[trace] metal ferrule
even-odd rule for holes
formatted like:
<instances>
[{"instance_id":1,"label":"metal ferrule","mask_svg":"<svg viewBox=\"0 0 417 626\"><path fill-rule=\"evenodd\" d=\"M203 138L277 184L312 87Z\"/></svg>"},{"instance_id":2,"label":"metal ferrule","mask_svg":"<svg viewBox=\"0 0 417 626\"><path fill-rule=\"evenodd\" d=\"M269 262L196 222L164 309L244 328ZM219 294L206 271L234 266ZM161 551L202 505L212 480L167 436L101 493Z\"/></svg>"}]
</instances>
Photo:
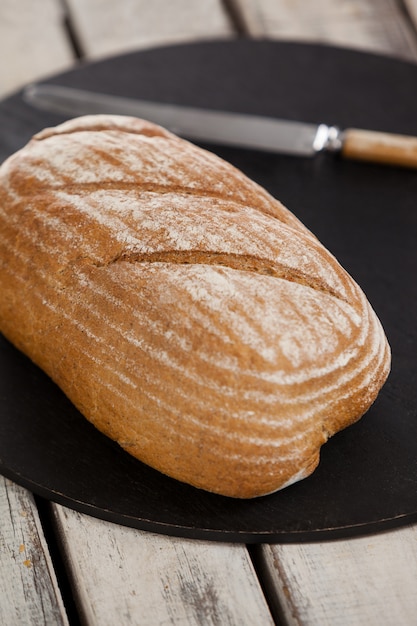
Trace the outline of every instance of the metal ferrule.
<instances>
[{"instance_id":1,"label":"metal ferrule","mask_svg":"<svg viewBox=\"0 0 417 626\"><path fill-rule=\"evenodd\" d=\"M342 132L337 126L329 126L324 124L320 124L317 129L316 135L313 142L313 149L317 152L327 151L330 152L337 152L341 150L342 146Z\"/></svg>"}]
</instances>

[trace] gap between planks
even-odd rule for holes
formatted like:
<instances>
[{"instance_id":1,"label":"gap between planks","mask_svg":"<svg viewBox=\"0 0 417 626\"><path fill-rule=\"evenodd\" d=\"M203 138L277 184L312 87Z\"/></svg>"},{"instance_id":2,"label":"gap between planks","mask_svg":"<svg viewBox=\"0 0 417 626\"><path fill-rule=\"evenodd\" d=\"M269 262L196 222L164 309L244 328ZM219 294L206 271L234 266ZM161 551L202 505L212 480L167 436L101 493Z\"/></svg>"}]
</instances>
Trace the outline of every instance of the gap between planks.
<instances>
[{"instance_id":1,"label":"gap between planks","mask_svg":"<svg viewBox=\"0 0 417 626\"><path fill-rule=\"evenodd\" d=\"M288 626L411 626L416 623L417 607L417 524L383 532L357 537L313 543L278 544L257 546L257 566L265 586L265 592L271 604L271 611Z\"/></svg>"},{"instance_id":2,"label":"gap between planks","mask_svg":"<svg viewBox=\"0 0 417 626\"><path fill-rule=\"evenodd\" d=\"M342 0L321 0L307 5L303 0L237 0L227 0L245 32L251 37L284 40L316 42L380 53L408 60L417 61L417 0Z\"/></svg>"}]
</instances>

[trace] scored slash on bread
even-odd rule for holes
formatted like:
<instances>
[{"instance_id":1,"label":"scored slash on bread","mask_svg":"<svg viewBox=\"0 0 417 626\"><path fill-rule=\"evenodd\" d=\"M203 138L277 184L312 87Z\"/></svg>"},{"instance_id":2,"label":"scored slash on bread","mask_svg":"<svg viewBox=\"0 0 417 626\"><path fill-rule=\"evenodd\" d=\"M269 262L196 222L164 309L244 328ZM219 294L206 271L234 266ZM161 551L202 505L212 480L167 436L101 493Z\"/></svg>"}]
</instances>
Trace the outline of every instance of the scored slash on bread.
<instances>
[{"instance_id":1,"label":"scored slash on bread","mask_svg":"<svg viewBox=\"0 0 417 626\"><path fill-rule=\"evenodd\" d=\"M41 132L0 167L0 331L41 367L61 388L88 420L137 458L173 478L222 495L245 498L269 494L309 475L318 464L320 447L333 434L359 419L374 401L390 370L390 351L382 326L361 289L308 229L279 202L230 164L146 121L118 116L85 116Z\"/></svg>"}]
</instances>

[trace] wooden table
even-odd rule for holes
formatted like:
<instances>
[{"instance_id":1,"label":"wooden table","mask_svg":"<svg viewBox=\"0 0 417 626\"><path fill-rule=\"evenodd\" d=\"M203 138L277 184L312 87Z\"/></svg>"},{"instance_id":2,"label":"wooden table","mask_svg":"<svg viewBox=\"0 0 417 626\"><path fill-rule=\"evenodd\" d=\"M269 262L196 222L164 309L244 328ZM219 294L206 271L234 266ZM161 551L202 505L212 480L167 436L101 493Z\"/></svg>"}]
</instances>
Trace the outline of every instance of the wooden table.
<instances>
[{"instance_id":1,"label":"wooden table","mask_svg":"<svg viewBox=\"0 0 417 626\"><path fill-rule=\"evenodd\" d=\"M417 525L359 538L324 542L246 546L161 536L108 523L42 500L7 479L0 477L0 625L74 624L109 625L205 624L378 625L412 625L417 623ZM175 0L43 0L37 3L30 0L2 0L0 7L0 49L3 62L0 68L0 93L2 97L27 82L71 67L82 59L94 59L124 51L169 43L241 36L325 42L380 52L417 62L417 0L321 0L310 4L297 0Z\"/></svg>"}]
</instances>

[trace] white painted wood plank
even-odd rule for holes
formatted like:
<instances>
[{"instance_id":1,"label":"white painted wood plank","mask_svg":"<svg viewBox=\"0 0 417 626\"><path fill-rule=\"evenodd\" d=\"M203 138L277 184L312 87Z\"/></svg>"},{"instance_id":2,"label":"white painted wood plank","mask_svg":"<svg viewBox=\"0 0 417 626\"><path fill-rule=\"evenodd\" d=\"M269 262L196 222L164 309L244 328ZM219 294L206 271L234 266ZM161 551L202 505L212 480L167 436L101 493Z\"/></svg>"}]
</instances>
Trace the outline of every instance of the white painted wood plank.
<instances>
[{"instance_id":1,"label":"white painted wood plank","mask_svg":"<svg viewBox=\"0 0 417 626\"><path fill-rule=\"evenodd\" d=\"M63 545L76 600L87 624L101 626L128 625L153 626L157 624L238 626L269 625L273 623L245 546L191 540L164 536L123 527L86 516L58 505L52 505L60 539Z\"/></svg>"},{"instance_id":2,"label":"white painted wood plank","mask_svg":"<svg viewBox=\"0 0 417 626\"><path fill-rule=\"evenodd\" d=\"M410 18L413 25L417 32L417 0L403 0L405 6Z\"/></svg>"},{"instance_id":3,"label":"white painted wood plank","mask_svg":"<svg viewBox=\"0 0 417 626\"><path fill-rule=\"evenodd\" d=\"M68 622L36 507L32 495L27 491L1 476L0 478L0 625L38 626L42 624L66 625Z\"/></svg>"},{"instance_id":4,"label":"white painted wood plank","mask_svg":"<svg viewBox=\"0 0 417 626\"><path fill-rule=\"evenodd\" d=\"M305 0L230 0L250 36L320 42L388 54L407 59L417 60L417 37L415 29L403 9L403 0L316 0L307 4ZM407 0L412 6L417 0Z\"/></svg>"},{"instance_id":5,"label":"white painted wood plank","mask_svg":"<svg viewBox=\"0 0 417 626\"><path fill-rule=\"evenodd\" d=\"M232 26L220 0L137 0L66 0L71 18L83 49L87 57L94 58L120 53L130 50L207 38L219 38L230 37L233 33Z\"/></svg>"},{"instance_id":6,"label":"white painted wood plank","mask_svg":"<svg viewBox=\"0 0 417 626\"><path fill-rule=\"evenodd\" d=\"M74 61L70 44L63 25L63 16L60 0L0 0L0 98L28 82L68 68Z\"/></svg>"},{"instance_id":7,"label":"white painted wood plank","mask_svg":"<svg viewBox=\"0 0 417 626\"><path fill-rule=\"evenodd\" d=\"M293 626L412 626L417 623L417 525L371 536L313 544L273 545L261 547L266 577L272 590L272 597L280 602L287 625Z\"/></svg>"}]
</instances>

